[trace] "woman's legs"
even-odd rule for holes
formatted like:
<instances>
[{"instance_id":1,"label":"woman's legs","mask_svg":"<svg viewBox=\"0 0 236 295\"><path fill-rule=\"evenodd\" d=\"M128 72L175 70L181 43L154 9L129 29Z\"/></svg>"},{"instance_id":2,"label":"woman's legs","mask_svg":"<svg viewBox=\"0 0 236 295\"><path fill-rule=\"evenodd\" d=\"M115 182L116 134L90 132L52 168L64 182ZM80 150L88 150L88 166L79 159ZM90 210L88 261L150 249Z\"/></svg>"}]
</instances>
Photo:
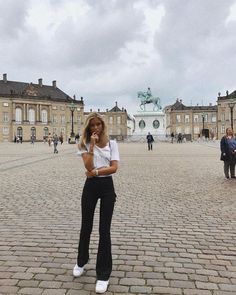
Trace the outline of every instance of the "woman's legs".
<instances>
[{"instance_id":1,"label":"woman's legs","mask_svg":"<svg viewBox=\"0 0 236 295\"><path fill-rule=\"evenodd\" d=\"M226 178L229 178L229 173L230 161L224 161L224 173Z\"/></svg>"},{"instance_id":2,"label":"woman's legs","mask_svg":"<svg viewBox=\"0 0 236 295\"><path fill-rule=\"evenodd\" d=\"M113 212L115 200L115 193L113 192L112 194L106 195L101 197L100 210L100 214L99 233L100 237L99 240L99 244L97 256L97 262L96 267L97 279L100 280L106 281L109 279L112 269L112 265L111 242L111 238L110 233L111 223Z\"/></svg>"},{"instance_id":3,"label":"woman's legs","mask_svg":"<svg viewBox=\"0 0 236 295\"><path fill-rule=\"evenodd\" d=\"M94 213L98 198L92 193L86 185L82 195L82 201L81 205L82 209L82 219L80 235L80 239L78 249L77 266L82 267L88 262L89 258L89 249L90 237L92 230L93 227L93 223Z\"/></svg>"}]
</instances>

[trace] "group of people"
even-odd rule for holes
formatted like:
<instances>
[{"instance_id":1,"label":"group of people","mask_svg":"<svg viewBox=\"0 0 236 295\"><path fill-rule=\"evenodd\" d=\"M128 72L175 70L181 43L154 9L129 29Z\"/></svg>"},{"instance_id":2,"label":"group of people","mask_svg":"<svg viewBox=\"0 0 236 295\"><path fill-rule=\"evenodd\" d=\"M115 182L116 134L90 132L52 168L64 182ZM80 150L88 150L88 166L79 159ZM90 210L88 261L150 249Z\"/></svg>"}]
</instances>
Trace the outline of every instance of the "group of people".
<instances>
[{"instance_id":1,"label":"group of people","mask_svg":"<svg viewBox=\"0 0 236 295\"><path fill-rule=\"evenodd\" d=\"M226 129L226 133L222 138L220 144L221 151L221 155L220 159L224 162L224 172L226 179L233 178L235 178L235 174L236 156L236 137L234 136L232 128L230 128L230 127Z\"/></svg>"}]
</instances>

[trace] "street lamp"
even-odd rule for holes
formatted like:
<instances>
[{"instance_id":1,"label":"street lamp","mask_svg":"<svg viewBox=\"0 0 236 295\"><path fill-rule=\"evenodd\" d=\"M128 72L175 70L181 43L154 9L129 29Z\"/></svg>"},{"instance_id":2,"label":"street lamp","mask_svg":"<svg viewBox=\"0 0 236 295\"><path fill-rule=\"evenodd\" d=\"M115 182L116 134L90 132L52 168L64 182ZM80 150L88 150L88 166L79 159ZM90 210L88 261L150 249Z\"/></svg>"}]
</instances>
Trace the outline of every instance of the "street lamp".
<instances>
[{"instance_id":1,"label":"street lamp","mask_svg":"<svg viewBox=\"0 0 236 295\"><path fill-rule=\"evenodd\" d=\"M202 132L202 136L206 137L205 136L205 131L204 127L205 117L205 113L202 113L202 121L203 125Z\"/></svg>"},{"instance_id":2,"label":"street lamp","mask_svg":"<svg viewBox=\"0 0 236 295\"><path fill-rule=\"evenodd\" d=\"M232 131L233 129L233 110L235 103L232 99L228 104L228 105L230 109L231 125Z\"/></svg>"},{"instance_id":3,"label":"street lamp","mask_svg":"<svg viewBox=\"0 0 236 295\"><path fill-rule=\"evenodd\" d=\"M70 143L74 142L75 135L74 130L74 112L76 108L76 107L73 101L72 101L69 107L71 112L71 130L70 139Z\"/></svg>"}]
</instances>

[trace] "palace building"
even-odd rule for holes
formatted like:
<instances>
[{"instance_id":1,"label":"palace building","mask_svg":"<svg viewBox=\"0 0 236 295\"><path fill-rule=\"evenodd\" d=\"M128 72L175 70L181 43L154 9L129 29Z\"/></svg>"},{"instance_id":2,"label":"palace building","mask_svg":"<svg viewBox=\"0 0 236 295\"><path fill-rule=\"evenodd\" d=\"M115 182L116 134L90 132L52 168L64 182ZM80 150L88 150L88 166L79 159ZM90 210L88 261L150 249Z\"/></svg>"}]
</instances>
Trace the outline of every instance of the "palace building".
<instances>
[{"instance_id":1,"label":"palace building","mask_svg":"<svg viewBox=\"0 0 236 295\"><path fill-rule=\"evenodd\" d=\"M84 105L83 98L80 100L71 97L57 87L56 81L52 81L52 85L44 85L42 79L38 79L38 84L32 83L9 81L7 78L7 74L3 74L3 80L0 80L0 142L6 141L11 142L17 137L22 137L22 141L30 141L31 136L33 135L37 141L41 141L50 134L56 133L58 135L63 135L65 141L71 137L72 128L74 127L74 133L80 133L81 122L83 122L84 110ZM73 125L71 123L73 119Z\"/></svg>"}]
</instances>

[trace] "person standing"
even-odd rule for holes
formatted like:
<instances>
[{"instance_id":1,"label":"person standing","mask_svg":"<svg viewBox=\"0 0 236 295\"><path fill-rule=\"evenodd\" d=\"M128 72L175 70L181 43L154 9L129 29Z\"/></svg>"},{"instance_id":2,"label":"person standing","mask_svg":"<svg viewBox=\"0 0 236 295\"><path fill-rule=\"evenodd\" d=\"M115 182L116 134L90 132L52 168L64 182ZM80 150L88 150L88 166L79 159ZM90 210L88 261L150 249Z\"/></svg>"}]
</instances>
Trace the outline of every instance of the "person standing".
<instances>
[{"instance_id":1,"label":"person standing","mask_svg":"<svg viewBox=\"0 0 236 295\"><path fill-rule=\"evenodd\" d=\"M102 293L106 292L109 283L109 279L112 269L111 237L110 234L111 223L116 196L113 183L112 174L116 173L118 168L119 154L117 143L113 140L109 140L107 129L104 119L97 113L91 113L86 119L83 131L78 146L78 154L81 155L86 171L85 173L87 177L84 186L81 200L82 218L78 251L77 262L73 269L73 276L78 277L83 274L85 266L88 262L89 258L89 250L90 236L92 231L95 206L100 198L99 242L96 265L96 275L97 279L95 289L96 293Z\"/></svg>"},{"instance_id":2,"label":"person standing","mask_svg":"<svg viewBox=\"0 0 236 295\"><path fill-rule=\"evenodd\" d=\"M52 140L53 140L54 150L54 154L57 153L58 153L57 147L59 139L57 135L58 134L54 134Z\"/></svg>"},{"instance_id":3,"label":"person standing","mask_svg":"<svg viewBox=\"0 0 236 295\"><path fill-rule=\"evenodd\" d=\"M154 139L150 132L148 132L148 135L146 137L148 145L148 150L152 150L153 149L153 145Z\"/></svg>"},{"instance_id":4,"label":"person standing","mask_svg":"<svg viewBox=\"0 0 236 295\"><path fill-rule=\"evenodd\" d=\"M221 152L221 156L220 158L223 162L224 160L224 172L226 179L229 179L229 170L230 172L231 178L235 178L235 174L236 154L236 139L233 135L233 131L230 127L226 129L226 133L222 138L220 144Z\"/></svg>"}]
</instances>

